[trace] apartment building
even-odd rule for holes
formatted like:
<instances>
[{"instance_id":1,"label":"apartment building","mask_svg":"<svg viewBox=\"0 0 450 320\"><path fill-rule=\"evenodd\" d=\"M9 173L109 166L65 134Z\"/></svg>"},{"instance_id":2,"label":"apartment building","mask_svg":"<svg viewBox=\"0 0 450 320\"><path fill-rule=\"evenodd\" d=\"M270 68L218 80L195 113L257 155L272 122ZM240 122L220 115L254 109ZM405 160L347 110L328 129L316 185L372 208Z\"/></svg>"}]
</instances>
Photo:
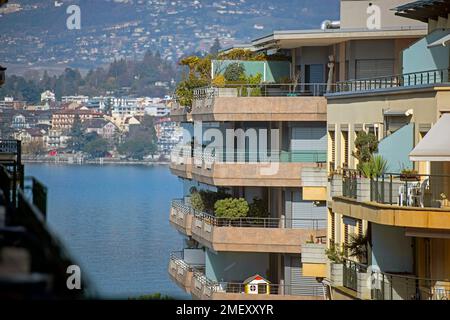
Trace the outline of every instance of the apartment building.
<instances>
[{"instance_id":1,"label":"apartment building","mask_svg":"<svg viewBox=\"0 0 450 320\"><path fill-rule=\"evenodd\" d=\"M102 113L96 112L91 110L77 109L69 109L65 110L60 110L53 113L52 118L52 129L55 130L70 131L77 116L82 122L93 119L102 117Z\"/></svg>"},{"instance_id":2,"label":"apartment building","mask_svg":"<svg viewBox=\"0 0 450 320\"><path fill-rule=\"evenodd\" d=\"M448 138L450 134L450 91L449 73L450 51L445 45L450 39L449 9L450 2L430 0L399 4L394 11L397 16L427 24L427 34L417 41L411 42L402 50L393 74L388 76L375 75L361 79L338 82L336 91L327 95L328 105L327 115L330 192L328 222L328 258L328 276L323 283L329 286L328 295L333 299L416 300L441 300L450 298L450 207L447 199L450 189L450 172ZM358 148L357 136L362 132L372 133L379 143L375 154L386 160L387 168L378 172L360 170L362 166L354 155ZM316 264L316 268L324 268L325 264Z\"/></svg>"},{"instance_id":3,"label":"apartment building","mask_svg":"<svg viewBox=\"0 0 450 320\"><path fill-rule=\"evenodd\" d=\"M228 84L218 87L211 86L194 90L193 104L188 107L174 104L170 118L181 123L188 138L183 145L172 153L170 169L184 181L184 198L172 201L170 220L175 228L187 237L187 247L180 253L173 254L170 260L169 272L175 282L198 299L259 299L323 300L330 297L329 288L320 280L328 276L325 251L329 210L327 204L327 151L328 147L327 102L325 95L339 90L337 82L358 78L386 76L400 71L402 51L427 34L426 24L396 16L385 3L403 4L407 1L343 1L341 3L341 22L326 21L318 30L278 31L253 41L254 52L276 53L277 58L264 61L238 61L244 68L247 77L260 76L265 82L254 84ZM235 218L223 218L215 211L204 212L193 206L193 198L198 191L220 194L236 199L244 199L252 208L259 207L259 214ZM369 29L367 8L376 4L385 18L377 30ZM213 61L212 70L218 73L236 61ZM350 21L360 14L364 19L357 25ZM266 137L270 146L267 150L262 142ZM277 147L271 148L274 141Z\"/></svg>"}]
</instances>

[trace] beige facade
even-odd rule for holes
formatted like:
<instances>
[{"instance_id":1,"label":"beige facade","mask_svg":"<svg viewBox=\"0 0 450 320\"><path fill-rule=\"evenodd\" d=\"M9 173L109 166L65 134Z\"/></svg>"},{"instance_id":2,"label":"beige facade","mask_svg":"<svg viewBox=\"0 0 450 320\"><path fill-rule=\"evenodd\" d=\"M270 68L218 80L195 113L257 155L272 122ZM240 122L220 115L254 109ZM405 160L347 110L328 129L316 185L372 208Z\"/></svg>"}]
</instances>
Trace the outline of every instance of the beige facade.
<instances>
[{"instance_id":1,"label":"beige facade","mask_svg":"<svg viewBox=\"0 0 450 320\"><path fill-rule=\"evenodd\" d=\"M411 116L410 122L415 123L414 146L418 143L423 136L439 118L441 114L448 111L450 103L450 88L442 86L430 86L422 89L410 88L404 88L396 90L387 90L369 93L359 93L330 96L328 100L328 124L329 142L328 159L335 164L334 169L346 167L343 165L348 161L348 168L356 169L357 161L351 154L355 150L354 141L358 131L373 131L381 141L385 136L386 111L410 112Z\"/></svg>"}]
</instances>

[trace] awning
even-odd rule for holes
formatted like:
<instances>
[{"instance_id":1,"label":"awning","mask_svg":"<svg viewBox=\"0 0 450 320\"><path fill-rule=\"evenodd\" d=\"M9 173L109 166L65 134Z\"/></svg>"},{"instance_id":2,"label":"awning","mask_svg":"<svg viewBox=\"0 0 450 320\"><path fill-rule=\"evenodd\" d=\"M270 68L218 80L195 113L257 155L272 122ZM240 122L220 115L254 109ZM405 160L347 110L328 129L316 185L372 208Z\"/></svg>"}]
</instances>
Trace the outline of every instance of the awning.
<instances>
[{"instance_id":1,"label":"awning","mask_svg":"<svg viewBox=\"0 0 450 320\"><path fill-rule=\"evenodd\" d=\"M410 110L385 110L384 112L384 116L389 116L393 117L395 116L402 117L406 116L407 117L413 115L414 112L413 109L408 109Z\"/></svg>"},{"instance_id":2,"label":"awning","mask_svg":"<svg viewBox=\"0 0 450 320\"><path fill-rule=\"evenodd\" d=\"M410 154L410 161L429 161L433 162L444 161L450 161L450 114L444 114L432 128L424 138L414 149Z\"/></svg>"},{"instance_id":3,"label":"awning","mask_svg":"<svg viewBox=\"0 0 450 320\"><path fill-rule=\"evenodd\" d=\"M441 38L428 45L428 48L439 47L439 46L443 46L445 47L450 40L450 33L446 35L445 35Z\"/></svg>"}]
</instances>

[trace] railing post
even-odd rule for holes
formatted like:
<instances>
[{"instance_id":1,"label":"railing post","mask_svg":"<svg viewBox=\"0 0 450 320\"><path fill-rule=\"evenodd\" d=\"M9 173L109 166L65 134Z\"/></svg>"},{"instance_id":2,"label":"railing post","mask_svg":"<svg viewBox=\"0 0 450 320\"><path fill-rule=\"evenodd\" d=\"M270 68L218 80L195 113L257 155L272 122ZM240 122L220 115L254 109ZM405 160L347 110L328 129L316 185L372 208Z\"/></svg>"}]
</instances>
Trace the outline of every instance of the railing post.
<instances>
[{"instance_id":1,"label":"railing post","mask_svg":"<svg viewBox=\"0 0 450 320\"><path fill-rule=\"evenodd\" d=\"M389 204L392 204L393 196L393 177L391 173L390 175L390 183L389 181L390 185L389 198Z\"/></svg>"}]
</instances>

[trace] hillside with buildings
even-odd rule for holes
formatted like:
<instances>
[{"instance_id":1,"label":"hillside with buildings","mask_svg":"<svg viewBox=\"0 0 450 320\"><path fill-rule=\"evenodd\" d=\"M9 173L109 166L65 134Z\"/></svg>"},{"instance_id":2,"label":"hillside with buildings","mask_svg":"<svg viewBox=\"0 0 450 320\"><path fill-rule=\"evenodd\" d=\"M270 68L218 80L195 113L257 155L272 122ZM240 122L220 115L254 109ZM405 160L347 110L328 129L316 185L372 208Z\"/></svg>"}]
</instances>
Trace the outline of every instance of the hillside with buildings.
<instances>
[{"instance_id":1,"label":"hillside with buildings","mask_svg":"<svg viewBox=\"0 0 450 320\"><path fill-rule=\"evenodd\" d=\"M244 43L255 37L269 33L274 29L318 28L323 19L332 19L338 16L339 8L337 0L318 1L306 0L300 3L292 0L280 0L275 2L266 0L251 1L245 0L226 1L208 0L196 1L175 0L171 1L157 0L106 0L96 1L76 0L48 1L26 0L13 0L0 9L0 59L12 73L20 73L33 68L46 68L53 72L60 72L67 66L87 69L111 62L115 59L126 58L133 59L142 57L147 50L159 51L164 59L175 61L187 53L209 50L215 38L220 38L223 47L236 43ZM67 30L66 21L69 16L66 11L71 3L80 6L81 20L81 30Z\"/></svg>"}]
</instances>

